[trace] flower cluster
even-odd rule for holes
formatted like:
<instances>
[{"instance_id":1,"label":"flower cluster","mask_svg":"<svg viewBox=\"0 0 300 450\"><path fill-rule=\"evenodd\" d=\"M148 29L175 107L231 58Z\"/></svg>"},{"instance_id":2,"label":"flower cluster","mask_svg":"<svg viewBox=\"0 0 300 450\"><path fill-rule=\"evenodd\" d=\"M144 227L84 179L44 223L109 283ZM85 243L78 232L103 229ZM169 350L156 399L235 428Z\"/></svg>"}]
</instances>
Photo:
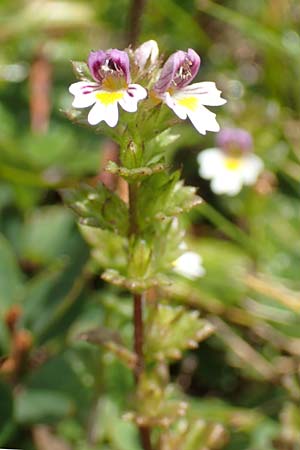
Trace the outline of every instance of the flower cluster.
<instances>
[{"instance_id":1,"label":"flower cluster","mask_svg":"<svg viewBox=\"0 0 300 450\"><path fill-rule=\"evenodd\" d=\"M131 113L137 111L139 102L149 97L154 105L164 103L182 120L189 118L192 123L199 133L204 134L208 131L219 131L219 126L216 120L216 115L205 107L222 105L227 102L221 97L221 93L213 82L202 82L189 85L197 75L200 65L200 58L194 50L182 51L177 51L168 58L162 68L159 67L159 53L157 43L152 40L144 43L134 51L130 50L124 51L113 49L106 51L99 50L91 52L88 59L88 67L90 74L90 80L85 79L72 84L69 89L70 93L74 95L73 108L86 108L91 107L87 119L90 125L95 125L103 121L110 127L115 127L119 119L118 104L124 110ZM141 84L132 82L132 78L143 79L141 75L144 72L152 73L153 66L157 69L154 73L149 85L145 86Z\"/></svg>"},{"instance_id":2,"label":"flower cluster","mask_svg":"<svg viewBox=\"0 0 300 450\"><path fill-rule=\"evenodd\" d=\"M232 196L238 194L241 190L243 185L251 185L255 183L263 168L263 163L261 159L252 152L253 145L251 135L245 130L237 128L225 128L218 134L217 141L217 147L204 150L198 155L199 173L202 178L211 180L211 188L214 193L219 194L226 194Z\"/></svg>"}]
</instances>

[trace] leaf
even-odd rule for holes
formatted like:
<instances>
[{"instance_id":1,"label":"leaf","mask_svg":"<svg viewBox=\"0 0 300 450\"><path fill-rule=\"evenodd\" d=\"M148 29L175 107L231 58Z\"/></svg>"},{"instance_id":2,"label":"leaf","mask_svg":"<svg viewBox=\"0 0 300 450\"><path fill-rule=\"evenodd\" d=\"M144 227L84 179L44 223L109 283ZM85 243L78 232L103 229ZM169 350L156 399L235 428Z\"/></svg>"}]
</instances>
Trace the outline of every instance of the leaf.
<instances>
[{"instance_id":1,"label":"leaf","mask_svg":"<svg viewBox=\"0 0 300 450\"><path fill-rule=\"evenodd\" d=\"M129 253L129 258L127 270L127 276L130 278L135 278L143 280L150 277L152 273L149 273L149 267L151 260L151 249L148 244L144 239L135 238L130 240Z\"/></svg>"},{"instance_id":2,"label":"leaf","mask_svg":"<svg viewBox=\"0 0 300 450\"><path fill-rule=\"evenodd\" d=\"M95 81L92 77L87 63L80 61L72 61L72 64L73 70L76 76L79 80L88 81Z\"/></svg>"},{"instance_id":3,"label":"leaf","mask_svg":"<svg viewBox=\"0 0 300 450\"><path fill-rule=\"evenodd\" d=\"M182 351L190 348L196 348L199 342L207 338L214 331L214 327L207 321L199 318L199 313L196 311L188 311L181 307L172 307L161 303L156 306L151 308L146 324L145 337L146 335L145 346L145 356L148 361L155 359L161 361L168 359L180 359Z\"/></svg>"},{"instance_id":4,"label":"leaf","mask_svg":"<svg viewBox=\"0 0 300 450\"><path fill-rule=\"evenodd\" d=\"M122 236L127 236L128 230L128 209L125 203L115 194L108 189L103 184L99 184L96 188L88 185L83 185L77 189L67 190L63 190L63 195L66 202L75 212L79 217L80 222L84 225L105 229L116 232Z\"/></svg>"},{"instance_id":5,"label":"leaf","mask_svg":"<svg viewBox=\"0 0 300 450\"><path fill-rule=\"evenodd\" d=\"M97 173L97 168L100 161L100 155L98 146L92 144L87 151L81 144L77 137L67 125L56 124L54 128L50 129L46 134L41 134L33 135L30 133L22 137L16 149L5 154L7 162L13 167L17 165L20 158L18 150L20 145L22 145L22 158L20 161L20 167L26 167L30 168L33 175L38 169L41 181L48 185L73 186L75 180L71 179L71 175L78 176L88 173L88 174Z\"/></svg>"},{"instance_id":6,"label":"leaf","mask_svg":"<svg viewBox=\"0 0 300 450\"><path fill-rule=\"evenodd\" d=\"M16 418L18 422L22 424L43 423L53 423L71 414L74 410L74 404L71 398L62 393L39 389L29 389L21 393L16 400Z\"/></svg>"},{"instance_id":7,"label":"leaf","mask_svg":"<svg viewBox=\"0 0 300 450\"><path fill-rule=\"evenodd\" d=\"M8 307L17 302L23 286L22 279L22 274L19 268L16 256L13 251L8 241L0 234L0 287L1 285L0 294L0 316L4 313Z\"/></svg>"},{"instance_id":8,"label":"leaf","mask_svg":"<svg viewBox=\"0 0 300 450\"><path fill-rule=\"evenodd\" d=\"M90 403L90 399L87 388L77 372L72 363L72 356L71 352L64 352L64 353L49 360L29 375L23 382L24 390L17 399L17 418L21 423L51 422L71 414L83 417L87 408Z\"/></svg>"},{"instance_id":9,"label":"leaf","mask_svg":"<svg viewBox=\"0 0 300 450\"><path fill-rule=\"evenodd\" d=\"M33 278L27 283L23 298L24 310L23 325L32 330L38 343L40 344L51 338L56 337L61 334L65 334L66 329L78 315L82 308L82 291L88 278L86 267L88 256L87 248L81 239L75 245L74 241L70 254Z\"/></svg>"},{"instance_id":10,"label":"leaf","mask_svg":"<svg viewBox=\"0 0 300 450\"><path fill-rule=\"evenodd\" d=\"M0 381L0 396L1 402L0 400L1 405L0 412L0 445L4 445L9 437L10 433L14 430L14 426L13 413L14 415L13 397L12 392L10 387L4 383Z\"/></svg>"},{"instance_id":11,"label":"leaf","mask_svg":"<svg viewBox=\"0 0 300 450\"><path fill-rule=\"evenodd\" d=\"M156 226L155 233L151 241L152 253L152 259L151 264L153 273L164 273L173 269L173 263L184 251L185 226L183 222L176 218L167 222L159 222Z\"/></svg>"},{"instance_id":12,"label":"leaf","mask_svg":"<svg viewBox=\"0 0 300 450\"><path fill-rule=\"evenodd\" d=\"M175 142L180 138L180 134L174 134L172 129L169 129L165 130L156 136L155 137L151 142L153 145L163 147L168 147Z\"/></svg>"},{"instance_id":13,"label":"leaf","mask_svg":"<svg viewBox=\"0 0 300 450\"><path fill-rule=\"evenodd\" d=\"M24 313L22 319L23 326L30 329L35 334L36 338L42 330L51 315L52 308L56 306L56 302L53 304L51 293L55 288L59 281L60 275L65 269L67 261L62 261L52 267L49 267L48 270L42 272L27 283L24 292Z\"/></svg>"},{"instance_id":14,"label":"leaf","mask_svg":"<svg viewBox=\"0 0 300 450\"><path fill-rule=\"evenodd\" d=\"M143 163L148 166L152 164L156 164L165 160L166 155L166 151L169 151L170 147L177 141L180 136L179 134L173 134L172 128L168 128L161 132L159 130L155 133L155 137L151 139L146 143L145 148L143 154ZM168 116L162 118L163 108L160 112L159 120L163 123L167 123ZM152 127L152 135L153 133L153 125ZM168 114L168 111L165 112Z\"/></svg>"},{"instance_id":15,"label":"leaf","mask_svg":"<svg viewBox=\"0 0 300 450\"><path fill-rule=\"evenodd\" d=\"M49 263L59 256L63 255L67 253L68 247L73 244L74 232L74 220L71 213L63 207L57 206L51 206L38 209L29 217L23 229L21 245L22 245L21 251L22 257L36 263Z\"/></svg>"},{"instance_id":16,"label":"leaf","mask_svg":"<svg viewBox=\"0 0 300 450\"><path fill-rule=\"evenodd\" d=\"M97 413L94 424L93 431L94 436L98 445L103 442L107 443L107 442L111 443L112 447L108 447L120 450L139 450L140 448L138 441L138 434L135 426L122 420L120 416L120 412L115 402L114 403L110 397L102 397L98 404ZM100 449L104 448L102 445Z\"/></svg>"},{"instance_id":17,"label":"leaf","mask_svg":"<svg viewBox=\"0 0 300 450\"><path fill-rule=\"evenodd\" d=\"M183 181L179 181L179 171L170 174L164 172L156 174L149 178L144 180L141 184L138 196L138 205L137 210L141 212L138 218L140 227L141 229L145 228L157 220L162 221L179 215L184 212L188 211L195 206L200 204L203 200L195 194L196 188L187 186L183 186ZM154 191L157 195L153 195Z\"/></svg>"},{"instance_id":18,"label":"leaf","mask_svg":"<svg viewBox=\"0 0 300 450\"><path fill-rule=\"evenodd\" d=\"M118 333L104 327L99 327L96 329L88 330L80 333L76 338L82 340L89 342L89 343L103 346L110 351L116 355L118 359L122 361L126 366L132 369L136 366L136 355L121 344L122 344L121 338Z\"/></svg>"},{"instance_id":19,"label":"leaf","mask_svg":"<svg viewBox=\"0 0 300 450\"><path fill-rule=\"evenodd\" d=\"M143 373L140 379L136 394L136 397L134 402L135 410L124 415L124 419L133 421L139 426L152 426L168 427L180 417L185 416L187 409L187 404L179 399L178 398L178 394L172 385L163 386L164 385L155 373Z\"/></svg>"},{"instance_id":20,"label":"leaf","mask_svg":"<svg viewBox=\"0 0 300 450\"><path fill-rule=\"evenodd\" d=\"M127 257L126 250L128 246L128 242L127 238L118 235L107 230L81 225L80 229L85 239L92 248L92 256L100 268L109 268L121 271L125 270L127 263Z\"/></svg>"},{"instance_id":21,"label":"leaf","mask_svg":"<svg viewBox=\"0 0 300 450\"><path fill-rule=\"evenodd\" d=\"M208 449L213 450L222 448L227 441L227 433L225 428L219 423L211 423L198 419L189 420L185 427L179 422L176 426L163 432L161 436L161 443L162 441L161 450L167 450L171 448L179 448L183 450Z\"/></svg>"}]
</instances>

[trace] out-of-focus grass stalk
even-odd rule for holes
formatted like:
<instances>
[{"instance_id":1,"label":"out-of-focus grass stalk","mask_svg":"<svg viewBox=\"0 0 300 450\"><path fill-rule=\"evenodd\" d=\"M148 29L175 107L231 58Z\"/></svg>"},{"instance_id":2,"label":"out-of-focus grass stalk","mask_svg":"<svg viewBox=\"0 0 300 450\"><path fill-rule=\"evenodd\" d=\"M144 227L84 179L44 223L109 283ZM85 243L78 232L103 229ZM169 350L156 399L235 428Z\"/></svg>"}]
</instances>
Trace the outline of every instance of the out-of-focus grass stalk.
<instances>
[{"instance_id":1,"label":"out-of-focus grass stalk","mask_svg":"<svg viewBox=\"0 0 300 450\"><path fill-rule=\"evenodd\" d=\"M293 179L297 182L299 182L300 180L300 165L292 161L288 161L283 168L283 171Z\"/></svg>"},{"instance_id":2,"label":"out-of-focus grass stalk","mask_svg":"<svg viewBox=\"0 0 300 450\"><path fill-rule=\"evenodd\" d=\"M44 175L34 173L29 171L14 167L6 164L0 163L0 178L7 181L14 183L22 184L26 186L30 186L35 187L56 189L69 187L73 186L77 184L76 180L71 178L55 181L47 180L47 175L43 176Z\"/></svg>"},{"instance_id":3,"label":"out-of-focus grass stalk","mask_svg":"<svg viewBox=\"0 0 300 450\"><path fill-rule=\"evenodd\" d=\"M205 217L221 231L225 235L234 241L238 243L243 247L249 251L253 257L258 256L259 252L259 248L256 246L254 241L244 232L242 230L227 219L209 204L205 203L199 209L200 214Z\"/></svg>"},{"instance_id":4,"label":"out-of-focus grass stalk","mask_svg":"<svg viewBox=\"0 0 300 450\"><path fill-rule=\"evenodd\" d=\"M197 4L198 9L203 12L236 28L244 35L248 36L264 49L267 47L277 52L283 53L293 58L299 65L299 57L300 47L293 45L288 46L283 44L282 36L271 29L234 10L209 0L199 0Z\"/></svg>"},{"instance_id":5,"label":"out-of-focus grass stalk","mask_svg":"<svg viewBox=\"0 0 300 450\"><path fill-rule=\"evenodd\" d=\"M274 379L276 377L276 373L272 366L260 353L256 352L252 346L251 346L228 326L224 321L219 318L215 316L210 316L209 318L218 331L219 337L229 346L232 351L241 361L243 365L245 364L251 367L264 378L270 380Z\"/></svg>"},{"instance_id":6,"label":"out-of-focus grass stalk","mask_svg":"<svg viewBox=\"0 0 300 450\"><path fill-rule=\"evenodd\" d=\"M210 39L208 35L203 31L198 23L192 16L192 15L183 8L176 2L172 0L155 0L155 8L159 10L160 17L165 17L169 20L176 24L176 28L181 27L183 35L187 38L185 39L188 40L190 35L193 40L197 38L202 45L209 45Z\"/></svg>"},{"instance_id":7,"label":"out-of-focus grass stalk","mask_svg":"<svg viewBox=\"0 0 300 450\"><path fill-rule=\"evenodd\" d=\"M290 290L283 286L276 284L270 280L253 275L248 274L245 278L246 285L257 292L275 300L299 314L300 311L300 292L295 292Z\"/></svg>"},{"instance_id":8,"label":"out-of-focus grass stalk","mask_svg":"<svg viewBox=\"0 0 300 450\"><path fill-rule=\"evenodd\" d=\"M62 318L71 307L77 299L82 292L84 288L89 281L93 274L90 268L90 260L89 260L84 266L81 273L75 280L73 285L70 290L65 297L62 302L60 302L52 317L50 317L48 321L46 326L41 330L40 335L41 340L47 333L51 328L53 326Z\"/></svg>"}]
</instances>

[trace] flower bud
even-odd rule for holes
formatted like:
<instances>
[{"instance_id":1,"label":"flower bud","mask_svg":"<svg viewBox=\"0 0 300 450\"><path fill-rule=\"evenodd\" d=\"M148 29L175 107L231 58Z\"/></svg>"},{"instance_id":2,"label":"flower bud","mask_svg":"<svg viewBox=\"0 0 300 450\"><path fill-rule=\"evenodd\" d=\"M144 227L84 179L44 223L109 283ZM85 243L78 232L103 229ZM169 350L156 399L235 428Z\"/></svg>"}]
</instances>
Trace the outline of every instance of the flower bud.
<instances>
[{"instance_id":1,"label":"flower bud","mask_svg":"<svg viewBox=\"0 0 300 450\"><path fill-rule=\"evenodd\" d=\"M147 66L150 66L154 65L158 58L159 52L158 46L155 40L149 40L140 45L135 51L134 54L134 61L141 71Z\"/></svg>"}]
</instances>

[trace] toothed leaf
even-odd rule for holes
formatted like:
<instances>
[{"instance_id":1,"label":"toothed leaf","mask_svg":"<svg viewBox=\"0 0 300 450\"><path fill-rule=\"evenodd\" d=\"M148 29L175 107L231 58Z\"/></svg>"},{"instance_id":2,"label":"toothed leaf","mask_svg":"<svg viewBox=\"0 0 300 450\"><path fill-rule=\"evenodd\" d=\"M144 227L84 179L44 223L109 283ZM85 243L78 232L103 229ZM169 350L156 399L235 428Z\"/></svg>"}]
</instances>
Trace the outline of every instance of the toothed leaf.
<instances>
[{"instance_id":1,"label":"toothed leaf","mask_svg":"<svg viewBox=\"0 0 300 450\"><path fill-rule=\"evenodd\" d=\"M66 202L75 212L78 216L80 221L83 225L109 230L117 233L122 236L126 236L128 231L128 210L126 204L115 194L108 189L102 184L98 184L98 186L94 187L87 185L83 185L77 189L67 190L64 191L64 198Z\"/></svg>"},{"instance_id":2,"label":"toothed leaf","mask_svg":"<svg viewBox=\"0 0 300 450\"><path fill-rule=\"evenodd\" d=\"M173 307L166 305L160 303L157 307L153 307L150 312L147 321L145 334L146 338L145 347L145 355L147 360L150 361L154 359L163 361L167 359L180 359L182 351L190 348L196 348L199 342L208 337L214 331L214 327L207 321L199 318L199 314L196 310L190 312L181 307Z\"/></svg>"}]
</instances>

